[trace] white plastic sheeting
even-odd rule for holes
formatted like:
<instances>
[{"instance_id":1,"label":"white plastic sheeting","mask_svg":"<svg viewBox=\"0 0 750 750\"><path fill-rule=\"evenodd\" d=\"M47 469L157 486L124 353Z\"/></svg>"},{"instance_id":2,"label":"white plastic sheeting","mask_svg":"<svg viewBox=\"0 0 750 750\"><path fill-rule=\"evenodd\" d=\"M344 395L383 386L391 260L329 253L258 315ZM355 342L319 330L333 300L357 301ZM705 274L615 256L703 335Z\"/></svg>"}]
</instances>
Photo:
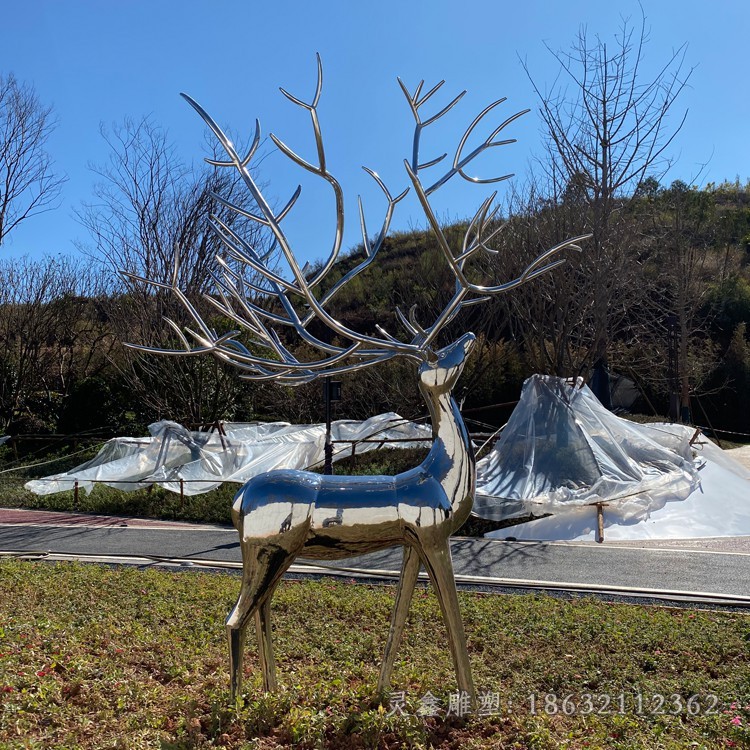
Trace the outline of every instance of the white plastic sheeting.
<instances>
[{"instance_id":1,"label":"white plastic sheeting","mask_svg":"<svg viewBox=\"0 0 750 750\"><path fill-rule=\"evenodd\" d=\"M322 462L324 457L325 425L292 425L288 423L245 424L241 423L224 423L223 432L192 432L174 422L164 421L149 425L150 438L116 438L107 442L93 459L67 472L27 482L26 489L41 495L73 489L77 481L80 489L89 492L96 482L130 492L154 484L188 495L200 494L215 488L225 481L243 483L257 474L280 468L304 469ZM370 438L379 442L357 442L356 451L358 455L378 447L417 447L426 443L407 441L431 437L431 428L404 420L397 413L385 413L361 422L342 420L332 422L332 441L360 441ZM334 461L352 454L351 445L336 445L334 449Z\"/></svg>"},{"instance_id":2,"label":"white plastic sheeting","mask_svg":"<svg viewBox=\"0 0 750 750\"><path fill-rule=\"evenodd\" d=\"M685 499L697 487L699 479L689 442L696 430L677 425L642 425L619 418L603 407L581 379L574 383L550 376L534 375L524 383L520 401L492 451L478 464L477 491L474 514L489 520L502 520L528 514L563 513L604 501L624 520L643 519L670 500ZM596 520L595 510L587 511Z\"/></svg>"},{"instance_id":3,"label":"white plastic sheeting","mask_svg":"<svg viewBox=\"0 0 750 750\"><path fill-rule=\"evenodd\" d=\"M622 518L615 506L603 508L604 541L677 540L750 536L750 472L731 457L732 451L723 451L702 435L696 446L701 465L699 470L700 486L684 500L666 503L663 507L654 510L647 518L637 519ZM485 536L499 539L512 538L524 540L596 541L597 517L595 508L585 507L491 532Z\"/></svg>"}]
</instances>

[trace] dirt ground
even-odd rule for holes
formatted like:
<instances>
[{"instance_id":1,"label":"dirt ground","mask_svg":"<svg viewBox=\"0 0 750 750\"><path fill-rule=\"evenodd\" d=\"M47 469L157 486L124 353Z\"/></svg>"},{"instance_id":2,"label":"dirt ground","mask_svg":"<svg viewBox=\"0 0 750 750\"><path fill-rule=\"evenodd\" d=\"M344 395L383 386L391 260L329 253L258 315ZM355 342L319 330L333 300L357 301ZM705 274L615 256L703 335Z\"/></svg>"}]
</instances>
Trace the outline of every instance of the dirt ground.
<instances>
[{"instance_id":1,"label":"dirt ground","mask_svg":"<svg viewBox=\"0 0 750 750\"><path fill-rule=\"evenodd\" d=\"M750 445L749 445L729 450L726 452L733 459L747 468L750 469Z\"/></svg>"}]
</instances>

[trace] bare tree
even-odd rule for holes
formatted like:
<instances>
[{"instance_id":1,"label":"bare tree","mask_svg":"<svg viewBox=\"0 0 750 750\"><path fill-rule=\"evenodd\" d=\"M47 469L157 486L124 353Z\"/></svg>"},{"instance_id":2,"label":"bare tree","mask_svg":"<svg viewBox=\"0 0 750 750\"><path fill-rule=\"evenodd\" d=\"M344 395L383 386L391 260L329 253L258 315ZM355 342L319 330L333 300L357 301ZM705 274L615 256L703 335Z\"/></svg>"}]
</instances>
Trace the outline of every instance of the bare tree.
<instances>
[{"instance_id":1,"label":"bare tree","mask_svg":"<svg viewBox=\"0 0 750 750\"><path fill-rule=\"evenodd\" d=\"M585 319L590 307L590 296L586 288L590 281L584 268L585 258L573 255L564 266L554 270L535 284L533 290L519 289L517 293L498 300L501 304L494 312L497 321L504 321L510 337L520 345L527 366L532 372L549 373L562 377L578 374L590 359L591 339ZM524 185L513 185L506 198L504 225L495 242L496 256L489 262L503 273L512 273L518 265L534 255L539 247L564 235L568 228L582 219L577 204L557 199L546 190L547 186L532 179Z\"/></svg>"},{"instance_id":2,"label":"bare tree","mask_svg":"<svg viewBox=\"0 0 750 750\"><path fill-rule=\"evenodd\" d=\"M520 288L517 294L498 300L500 306L493 311L496 328L502 323L507 327L501 332L519 343L527 368L534 372L553 374L562 377L586 375L595 361L596 329L594 322L594 304L597 268L584 253L570 257L568 262L543 278L531 289ZM573 190L559 190L560 186L544 180L544 175L534 175L526 183L513 185L507 196L503 224L494 244L496 255L489 260L499 273L512 273L526 259L534 256L545 243L555 243L573 227L585 220L587 208ZM610 330L621 336L634 336L645 322L640 314L648 307L648 289L639 260L643 253L644 242L632 217L627 212L618 220L617 233L611 239L629 250L611 259L610 269L616 277L598 283L609 282L607 311Z\"/></svg>"},{"instance_id":3,"label":"bare tree","mask_svg":"<svg viewBox=\"0 0 750 750\"><path fill-rule=\"evenodd\" d=\"M51 159L46 149L47 141L56 124L51 107L43 106L31 85L19 83L13 74L0 77L0 246L14 228L27 218L56 207L62 185L67 178L59 176L54 172Z\"/></svg>"},{"instance_id":4,"label":"bare tree","mask_svg":"<svg viewBox=\"0 0 750 750\"><path fill-rule=\"evenodd\" d=\"M197 168L179 159L166 131L148 118L137 121L126 119L123 124L109 129L102 126L101 133L109 148L109 158L106 164L90 166L99 179L94 188L96 202L84 204L77 212L79 219L92 235L93 246L84 246L84 250L106 263L113 271L148 276L165 282L171 280L174 250L178 247L184 262L180 269L180 284L190 293L204 292L211 284L211 272L220 243L208 225L208 218L213 215L242 231L251 223L247 217L228 211L216 195L242 201L244 209L251 210L252 204L238 194L239 182L225 170L203 166Z\"/></svg>"},{"instance_id":5,"label":"bare tree","mask_svg":"<svg viewBox=\"0 0 750 750\"><path fill-rule=\"evenodd\" d=\"M709 192L692 188L681 180L676 180L666 189L656 189L640 201L639 211L650 224L650 240L660 291L650 344L653 351L662 352L667 356L655 358L668 366L659 368L653 366L644 368L646 379L655 380L658 391L671 393L670 417L690 422L690 396L698 392L718 365L718 347L709 334L711 315L707 313L710 283L720 272L725 260L715 251L718 226L715 201Z\"/></svg>"},{"instance_id":6,"label":"bare tree","mask_svg":"<svg viewBox=\"0 0 750 750\"><path fill-rule=\"evenodd\" d=\"M151 278L164 283L173 281L175 248L183 260L177 272L177 280L199 309L204 309L200 296L210 290L221 240L208 225L211 215L235 230L263 242L248 216L225 207L228 199L250 214L254 205L238 190L239 182L230 172L211 166L194 167L180 160L165 130L147 118L137 121L129 120L110 130L102 127L102 135L111 149L107 164L91 167L100 179L94 190L97 201L82 205L77 216L90 233L94 244L83 249L104 264L114 278L122 279L118 289L116 282L109 317L117 340L153 346L170 342L162 322L163 316L181 322L187 321L182 307L169 295L137 282L124 282L119 273ZM139 352L119 346L112 359L144 410L155 417L166 417L189 423L203 423L230 416L241 388L220 363L190 360L175 363L143 357Z\"/></svg>"},{"instance_id":7,"label":"bare tree","mask_svg":"<svg viewBox=\"0 0 750 750\"><path fill-rule=\"evenodd\" d=\"M560 74L548 91L542 89L525 66L540 102L540 112L546 135L546 158L543 165L559 199L577 202L593 239L581 260L591 281L591 309L581 322L591 326L592 343L587 364L605 360L611 339L617 332L617 322L612 316L633 307L632 293L638 297L639 287L624 283L631 275L625 271L639 260L631 250L634 238L628 227L622 206L648 175L660 175L670 165L665 153L684 122L686 113L672 125L669 115L692 72L684 66L685 45L671 53L655 74L647 74L644 64L647 35L645 15L638 25L624 19L612 45L597 36L592 40L583 26L569 51L551 52L560 66Z\"/></svg>"},{"instance_id":8,"label":"bare tree","mask_svg":"<svg viewBox=\"0 0 750 750\"><path fill-rule=\"evenodd\" d=\"M112 343L112 336L101 312L102 279L90 265L82 261L63 257L36 261L25 258L0 262L0 424L3 429L31 429L35 431L54 427L56 417L73 387L84 378L100 373L106 365L106 354Z\"/></svg>"}]
</instances>

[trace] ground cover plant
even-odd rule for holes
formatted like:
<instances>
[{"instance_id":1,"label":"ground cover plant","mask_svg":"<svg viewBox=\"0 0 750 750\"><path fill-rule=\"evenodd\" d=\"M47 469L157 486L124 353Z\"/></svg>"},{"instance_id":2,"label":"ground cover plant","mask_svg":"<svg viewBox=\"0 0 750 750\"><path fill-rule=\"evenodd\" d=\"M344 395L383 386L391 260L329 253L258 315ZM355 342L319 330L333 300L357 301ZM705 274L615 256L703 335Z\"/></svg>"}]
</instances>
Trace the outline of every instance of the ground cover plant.
<instances>
[{"instance_id":1,"label":"ground cover plant","mask_svg":"<svg viewBox=\"0 0 750 750\"><path fill-rule=\"evenodd\" d=\"M25 489L24 485L27 481L68 471L94 457L103 444L99 444L83 450L71 450L71 446L62 447L56 452L41 451L37 454L16 458L7 450L0 449L0 507L24 508L53 511L73 511L98 514L130 516L208 523L231 523L231 501L239 485L228 483L208 493L191 497L169 492L159 487L126 492L103 485L95 485L90 494L80 490L77 502L72 490L48 495L37 495Z\"/></svg>"},{"instance_id":2,"label":"ground cover plant","mask_svg":"<svg viewBox=\"0 0 750 750\"><path fill-rule=\"evenodd\" d=\"M227 483L216 489L201 495L180 497L180 495L155 486L151 490L141 489L130 493L102 485L96 485L88 495L81 489L77 503L72 490L48 495L35 495L23 487L28 478L14 476L0 477L0 507L110 515L175 520L197 523L231 524L231 507L233 497L240 485Z\"/></svg>"},{"instance_id":3,"label":"ground cover plant","mask_svg":"<svg viewBox=\"0 0 750 750\"><path fill-rule=\"evenodd\" d=\"M475 678L485 716L465 713L453 692L453 671L436 600L429 590L417 591L394 675L393 692L380 703L373 697L394 589L327 580L284 582L274 600L275 634L281 691L274 695L262 695L254 647L248 645L244 706L230 707L223 622L240 585L235 576L5 560L0 563L0 748L172 748L455 748L719 748L748 746L750 713L750 615L643 607L580 599L565 601L545 596L460 595Z\"/></svg>"}]
</instances>

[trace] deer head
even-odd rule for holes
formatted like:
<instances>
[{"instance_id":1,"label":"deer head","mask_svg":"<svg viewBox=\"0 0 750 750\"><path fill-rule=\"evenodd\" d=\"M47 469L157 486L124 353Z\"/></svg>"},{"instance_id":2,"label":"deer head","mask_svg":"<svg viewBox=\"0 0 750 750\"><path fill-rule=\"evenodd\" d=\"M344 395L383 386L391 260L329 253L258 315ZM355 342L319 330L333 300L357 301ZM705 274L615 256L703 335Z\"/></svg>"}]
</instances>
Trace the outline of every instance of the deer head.
<instances>
[{"instance_id":1,"label":"deer head","mask_svg":"<svg viewBox=\"0 0 750 750\"><path fill-rule=\"evenodd\" d=\"M420 385L430 390L438 388L442 391L451 392L460 376L467 358L475 342L475 335L471 333L466 333L453 343L434 353L434 359L429 359L422 363L419 368Z\"/></svg>"}]
</instances>

